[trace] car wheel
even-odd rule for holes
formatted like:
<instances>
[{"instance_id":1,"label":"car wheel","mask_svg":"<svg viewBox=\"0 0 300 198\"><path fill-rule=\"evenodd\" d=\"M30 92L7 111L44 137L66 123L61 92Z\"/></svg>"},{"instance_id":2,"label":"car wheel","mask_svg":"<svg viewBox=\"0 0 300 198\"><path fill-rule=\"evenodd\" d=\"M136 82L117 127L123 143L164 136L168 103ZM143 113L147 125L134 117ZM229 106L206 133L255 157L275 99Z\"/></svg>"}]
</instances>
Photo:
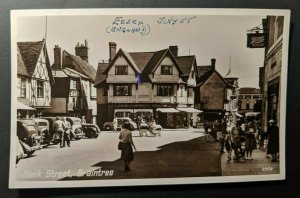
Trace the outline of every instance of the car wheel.
<instances>
[{"instance_id":1,"label":"car wheel","mask_svg":"<svg viewBox=\"0 0 300 198\"><path fill-rule=\"evenodd\" d=\"M106 126L105 129L108 131L112 130L110 126Z\"/></svg>"},{"instance_id":2,"label":"car wheel","mask_svg":"<svg viewBox=\"0 0 300 198\"><path fill-rule=\"evenodd\" d=\"M93 138L98 138L99 134L95 134L94 133Z\"/></svg>"}]
</instances>

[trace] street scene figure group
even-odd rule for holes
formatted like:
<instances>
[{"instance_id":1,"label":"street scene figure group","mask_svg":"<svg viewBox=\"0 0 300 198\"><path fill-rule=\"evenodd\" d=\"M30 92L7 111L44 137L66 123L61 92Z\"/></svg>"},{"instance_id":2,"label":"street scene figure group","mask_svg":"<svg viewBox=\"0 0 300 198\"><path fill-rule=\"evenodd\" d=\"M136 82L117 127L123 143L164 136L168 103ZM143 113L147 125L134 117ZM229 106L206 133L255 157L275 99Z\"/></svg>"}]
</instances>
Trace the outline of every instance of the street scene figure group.
<instances>
[{"instance_id":1,"label":"street scene figure group","mask_svg":"<svg viewBox=\"0 0 300 198\"><path fill-rule=\"evenodd\" d=\"M228 154L228 161L231 161L233 153L233 160L253 160L252 156L253 150L258 149L262 150L266 152L266 157L268 158L272 157L271 162L277 162L279 153L279 129L274 119L269 120L269 126L266 132L262 131L260 126L259 119L255 117L248 117L244 119L241 118L237 119L236 124L233 123L231 119L226 119L218 120L218 119L213 122L205 121L204 124L205 133L213 137L213 141L219 142L220 146L220 153L223 154L226 150Z\"/></svg>"},{"instance_id":2,"label":"street scene figure group","mask_svg":"<svg viewBox=\"0 0 300 198\"><path fill-rule=\"evenodd\" d=\"M60 148L65 147L66 142L67 144L67 146L70 147L71 131L71 124L66 119L66 117L60 118L61 117L57 117L55 122L54 123L54 130L59 134L60 138Z\"/></svg>"}]
</instances>

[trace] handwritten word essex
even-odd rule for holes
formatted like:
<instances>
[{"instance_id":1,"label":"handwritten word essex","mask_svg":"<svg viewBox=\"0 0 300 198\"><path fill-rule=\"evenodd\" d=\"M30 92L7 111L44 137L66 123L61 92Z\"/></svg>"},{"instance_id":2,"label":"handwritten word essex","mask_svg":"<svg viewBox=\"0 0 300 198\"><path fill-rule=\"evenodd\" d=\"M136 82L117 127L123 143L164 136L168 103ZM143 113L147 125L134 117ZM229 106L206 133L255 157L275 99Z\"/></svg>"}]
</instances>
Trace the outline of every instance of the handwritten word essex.
<instances>
[{"instance_id":1,"label":"handwritten word essex","mask_svg":"<svg viewBox=\"0 0 300 198\"><path fill-rule=\"evenodd\" d=\"M150 33L150 28L149 24L143 24L145 23L141 20L135 19L128 18L130 19L126 19L122 17L116 17L113 21L111 26L109 26L106 28L106 32L109 33L124 33L139 34L142 36L144 36Z\"/></svg>"},{"instance_id":2,"label":"handwritten word essex","mask_svg":"<svg viewBox=\"0 0 300 198\"><path fill-rule=\"evenodd\" d=\"M172 25L179 24L187 24L192 22L192 20L196 18L196 16L190 17L179 18L171 16L172 17L160 17L157 21L158 24L168 24Z\"/></svg>"}]
</instances>

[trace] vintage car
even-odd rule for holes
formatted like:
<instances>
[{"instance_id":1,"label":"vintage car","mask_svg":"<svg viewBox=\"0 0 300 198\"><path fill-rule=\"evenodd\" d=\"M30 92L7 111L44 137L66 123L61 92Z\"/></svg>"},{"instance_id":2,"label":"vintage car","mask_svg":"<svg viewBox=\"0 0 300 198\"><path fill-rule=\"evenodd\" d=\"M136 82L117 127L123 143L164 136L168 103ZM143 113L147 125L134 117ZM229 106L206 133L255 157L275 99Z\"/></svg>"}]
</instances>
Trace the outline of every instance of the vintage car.
<instances>
[{"instance_id":1,"label":"vintage car","mask_svg":"<svg viewBox=\"0 0 300 198\"><path fill-rule=\"evenodd\" d=\"M60 135L56 132L55 131L54 127L54 123L57 119L57 117L41 117L41 119L47 120L49 124L48 127L49 125L48 130L49 128L49 134L51 138L51 143L54 144L58 144L60 140Z\"/></svg>"},{"instance_id":2,"label":"vintage car","mask_svg":"<svg viewBox=\"0 0 300 198\"><path fill-rule=\"evenodd\" d=\"M34 121L35 124L38 131L39 131L39 135L41 136L41 144L45 146L49 145L52 140L52 138L49 131L49 121L45 120L47 119L37 118L25 118L21 120L30 120Z\"/></svg>"},{"instance_id":3,"label":"vintage car","mask_svg":"<svg viewBox=\"0 0 300 198\"><path fill-rule=\"evenodd\" d=\"M114 126L113 127L113 122L105 122L103 125L103 130L109 131L113 130Z\"/></svg>"},{"instance_id":4,"label":"vintage car","mask_svg":"<svg viewBox=\"0 0 300 198\"><path fill-rule=\"evenodd\" d=\"M16 143L17 147L16 154L16 164L22 159L28 157L29 157L38 149L35 147L31 147L24 142L22 141L17 137L16 138Z\"/></svg>"},{"instance_id":5,"label":"vintage car","mask_svg":"<svg viewBox=\"0 0 300 198\"><path fill-rule=\"evenodd\" d=\"M71 139L79 140L80 139L85 136L85 135L82 130L82 128L81 119L76 117L66 117L66 119L69 123L70 121L71 127Z\"/></svg>"},{"instance_id":6,"label":"vintage car","mask_svg":"<svg viewBox=\"0 0 300 198\"><path fill-rule=\"evenodd\" d=\"M17 135L19 139L23 142L24 142L31 147L35 147L37 149L41 148L41 137L37 128L34 121L32 120L17 120Z\"/></svg>"},{"instance_id":7,"label":"vintage car","mask_svg":"<svg viewBox=\"0 0 300 198\"><path fill-rule=\"evenodd\" d=\"M85 137L90 138L97 138L99 135L101 131L100 130L98 126L93 124L87 123L86 124L82 124L82 128L83 132L85 135Z\"/></svg>"}]
</instances>

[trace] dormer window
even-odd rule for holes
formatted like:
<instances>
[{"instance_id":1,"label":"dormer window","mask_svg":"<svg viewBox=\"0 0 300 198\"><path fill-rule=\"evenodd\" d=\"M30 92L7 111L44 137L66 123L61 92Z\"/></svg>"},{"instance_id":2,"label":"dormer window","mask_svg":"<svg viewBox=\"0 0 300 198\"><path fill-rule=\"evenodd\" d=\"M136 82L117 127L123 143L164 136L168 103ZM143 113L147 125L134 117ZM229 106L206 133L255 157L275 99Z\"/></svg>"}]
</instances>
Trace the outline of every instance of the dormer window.
<instances>
[{"instance_id":1,"label":"dormer window","mask_svg":"<svg viewBox=\"0 0 300 198\"><path fill-rule=\"evenodd\" d=\"M115 74L118 75L128 75L128 66L127 65L123 65L121 66L115 66Z\"/></svg>"},{"instance_id":2,"label":"dormer window","mask_svg":"<svg viewBox=\"0 0 300 198\"><path fill-rule=\"evenodd\" d=\"M161 75L172 75L173 73L173 66L163 65L161 67Z\"/></svg>"}]
</instances>

